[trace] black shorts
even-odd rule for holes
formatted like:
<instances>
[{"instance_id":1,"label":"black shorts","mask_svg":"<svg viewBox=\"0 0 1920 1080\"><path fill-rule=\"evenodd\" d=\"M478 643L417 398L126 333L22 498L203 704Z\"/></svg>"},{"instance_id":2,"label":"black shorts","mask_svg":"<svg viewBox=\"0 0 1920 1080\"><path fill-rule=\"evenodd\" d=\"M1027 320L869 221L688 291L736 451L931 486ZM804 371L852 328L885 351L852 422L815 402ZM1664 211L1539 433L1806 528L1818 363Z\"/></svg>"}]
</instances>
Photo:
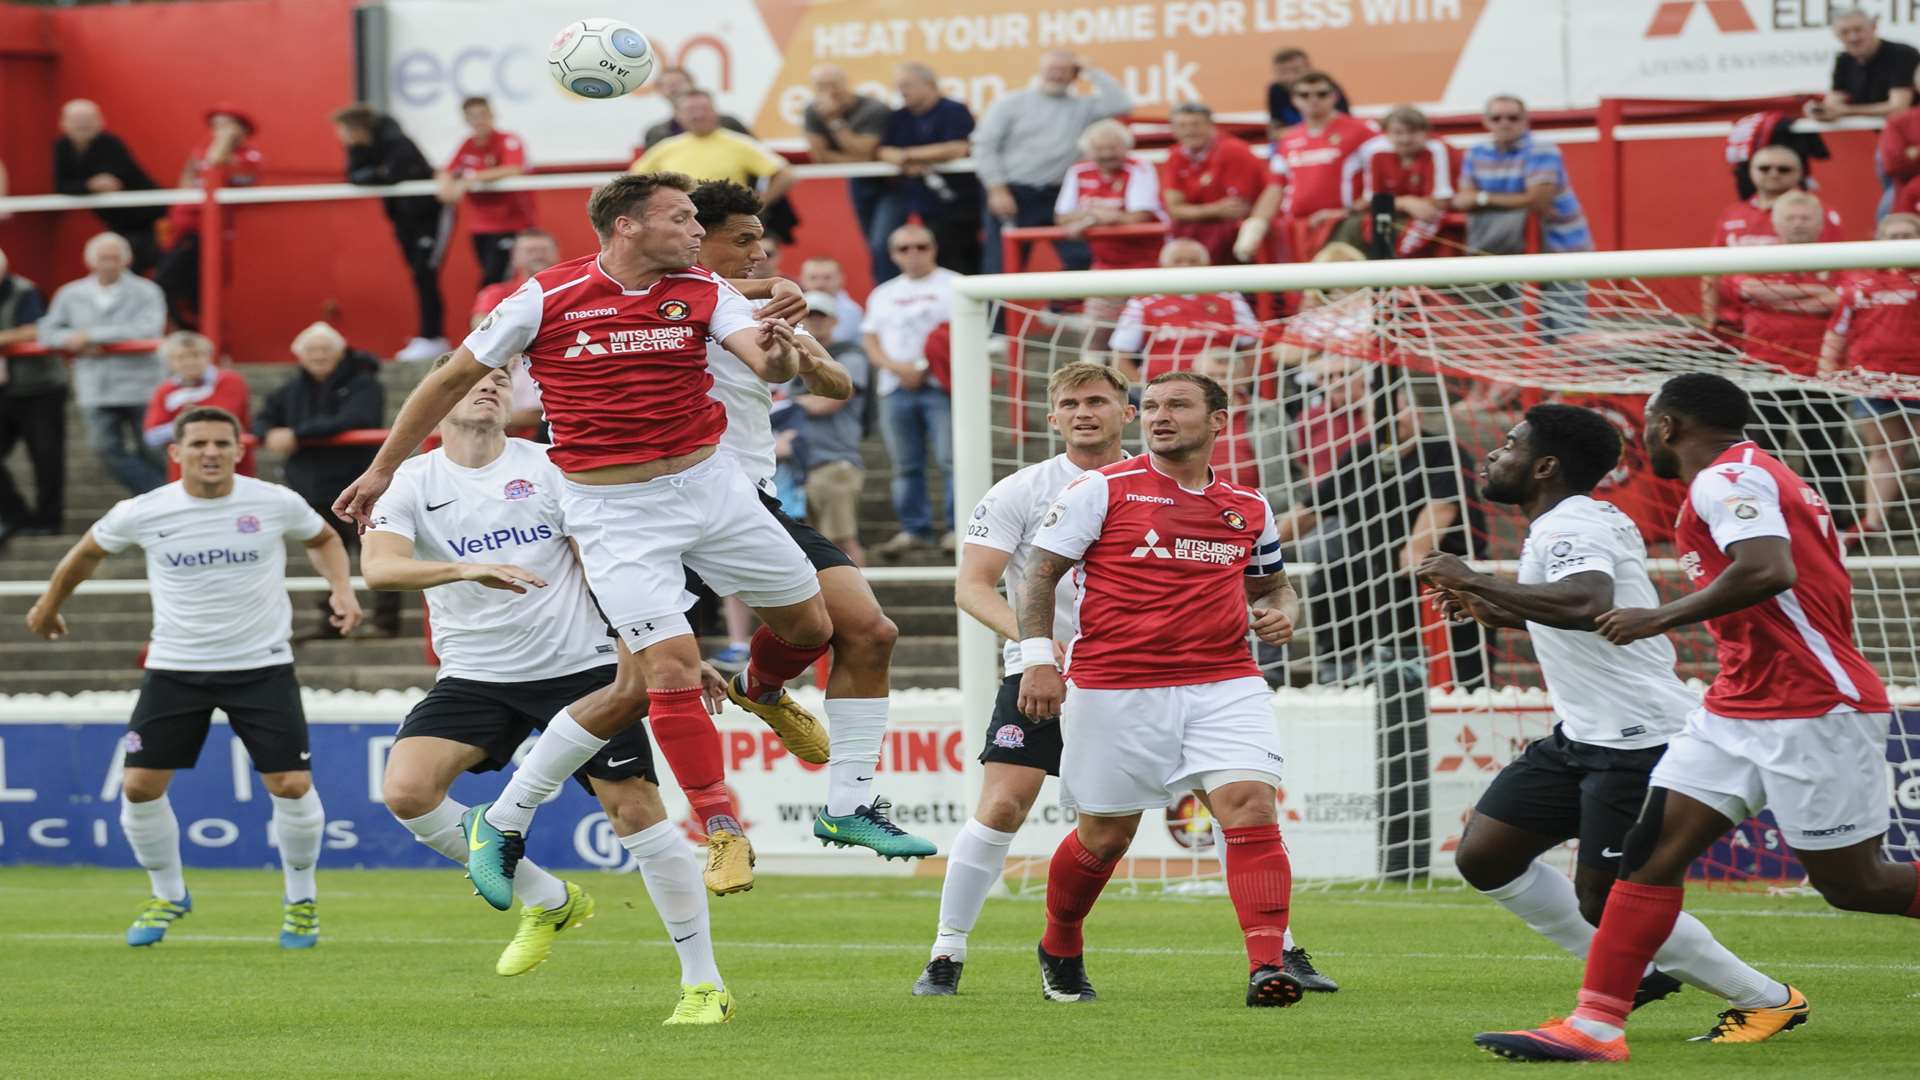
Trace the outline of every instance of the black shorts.
<instances>
[{"instance_id":1,"label":"black shorts","mask_svg":"<svg viewBox=\"0 0 1920 1080\"><path fill-rule=\"evenodd\" d=\"M1497 775L1476 806L1476 812L1515 827L1562 840L1579 837L1578 859L1582 863L1611 871L1617 868L1625 836L1639 816L1646 796L1649 775L1664 753L1665 744L1631 751L1568 740L1557 723L1550 735L1533 742Z\"/></svg>"},{"instance_id":2,"label":"black shorts","mask_svg":"<svg viewBox=\"0 0 1920 1080\"><path fill-rule=\"evenodd\" d=\"M477 773L499 770L511 761L515 750L533 730L542 730L560 710L614 681L617 665L610 664L565 676L517 683L492 683L455 677L440 678L429 692L407 715L396 736L396 740L419 736L441 738L480 748L488 756L467 771ZM589 779L620 780L636 777L658 783L645 724L637 722L615 736L573 776L590 794L594 791Z\"/></svg>"},{"instance_id":3,"label":"black shorts","mask_svg":"<svg viewBox=\"0 0 1920 1080\"><path fill-rule=\"evenodd\" d=\"M126 767L174 770L192 768L208 735L214 708L226 713L232 730L245 746L257 772L270 773L311 770L308 732L294 667L291 663L243 671L211 672L146 669L124 742Z\"/></svg>"},{"instance_id":4,"label":"black shorts","mask_svg":"<svg viewBox=\"0 0 1920 1080\"><path fill-rule=\"evenodd\" d=\"M851 567L856 565L850 557L813 527L790 517L780 507L778 501L756 487L756 491L762 503L793 539L817 572L837 567Z\"/></svg>"},{"instance_id":5,"label":"black shorts","mask_svg":"<svg viewBox=\"0 0 1920 1080\"><path fill-rule=\"evenodd\" d=\"M1001 763L1041 769L1049 775L1058 777L1063 747L1063 736L1059 720L1036 721L1020 713L1017 706L1021 676L1013 675L1005 678L997 695L994 710L987 728L985 746L978 759L983 763Z\"/></svg>"}]
</instances>

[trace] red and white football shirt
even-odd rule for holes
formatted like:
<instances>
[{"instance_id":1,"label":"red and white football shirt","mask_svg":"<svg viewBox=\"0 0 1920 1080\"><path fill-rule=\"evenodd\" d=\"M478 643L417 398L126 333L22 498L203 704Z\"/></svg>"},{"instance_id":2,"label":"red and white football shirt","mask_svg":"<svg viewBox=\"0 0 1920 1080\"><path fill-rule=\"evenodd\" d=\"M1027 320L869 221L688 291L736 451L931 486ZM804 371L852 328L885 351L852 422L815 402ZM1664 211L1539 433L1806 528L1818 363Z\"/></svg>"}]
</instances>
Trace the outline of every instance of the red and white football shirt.
<instances>
[{"instance_id":1,"label":"red and white football shirt","mask_svg":"<svg viewBox=\"0 0 1920 1080\"><path fill-rule=\"evenodd\" d=\"M1704 698L1706 710L1722 717L1757 720L1811 718L1837 711L1884 712L1890 708L1883 682L1856 647L1853 636L1852 583L1842 561L1838 538L1825 502L1805 481L1750 440L1733 445L1695 478L1676 522L1676 544L1683 569L1696 589L1706 589L1733 562L1727 550L1743 540L1765 537L1788 538L1798 579L1793 587L1756 605L1706 621L1716 643L1720 671Z\"/></svg>"},{"instance_id":2,"label":"red and white football shirt","mask_svg":"<svg viewBox=\"0 0 1920 1080\"><path fill-rule=\"evenodd\" d=\"M465 202L469 214L468 227L472 233L490 234L519 232L534 226L531 192L494 192L474 191L466 195ZM470 136L461 143L445 168L455 178L502 166L524 166L526 162L525 147L519 137L505 132L495 131L484 143Z\"/></svg>"},{"instance_id":3,"label":"red and white football shirt","mask_svg":"<svg viewBox=\"0 0 1920 1080\"><path fill-rule=\"evenodd\" d=\"M1380 132L1372 122L1337 113L1325 127L1315 132L1303 123L1284 130L1273 144L1268 163L1274 182L1286 184L1279 216L1303 218L1322 210L1350 207L1359 192L1352 173L1346 167L1350 158L1357 154L1360 148Z\"/></svg>"},{"instance_id":4,"label":"red and white football shirt","mask_svg":"<svg viewBox=\"0 0 1920 1080\"><path fill-rule=\"evenodd\" d=\"M1767 274L1734 275L1723 278L1720 286L1739 302L1740 345L1749 358L1802 375L1817 374L1819 356L1830 313L1783 310L1763 303L1739 301L1739 292L1742 281L1788 285L1832 285L1834 276L1829 272L1783 272Z\"/></svg>"},{"instance_id":5,"label":"red and white football shirt","mask_svg":"<svg viewBox=\"0 0 1920 1080\"><path fill-rule=\"evenodd\" d=\"M1070 167L1063 181L1055 209L1056 216L1096 208L1130 212L1147 211L1165 220L1161 204L1158 174L1152 165L1129 156L1118 171L1107 174L1091 161L1080 161ZM1157 236L1125 238L1088 237L1093 269L1148 268L1157 265L1162 240Z\"/></svg>"},{"instance_id":6,"label":"red and white football shirt","mask_svg":"<svg viewBox=\"0 0 1920 1080\"><path fill-rule=\"evenodd\" d=\"M1171 148L1161 170L1162 192L1179 192L1188 205L1202 205L1237 196L1251 206L1268 183L1266 167L1243 140L1219 133L1201 156L1195 156L1177 144ZM1213 264L1231 264L1231 251L1241 221L1235 220L1175 221L1169 224L1168 238L1192 238L1207 247Z\"/></svg>"},{"instance_id":7,"label":"red and white football shirt","mask_svg":"<svg viewBox=\"0 0 1920 1080\"><path fill-rule=\"evenodd\" d=\"M1828 329L1846 341L1841 361L1844 365L1878 371L1920 376L1920 270L1886 270L1855 273L1844 279L1838 290L1838 301Z\"/></svg>"},{"instance_id":8,"label":"red and white football shirt","mask_svg":"<svg viewBox=\"0 0 1920 1080\"><path fill-rule=\"evenodd\" d=\"M1773 228L1770 207L1758 206L1756 196L1752 199L1732 203L1721 212L1715 224L1710 246L1755 246L1774 245L1780 242ZM1720 286L1715 318L1717 324L1739 326L1743 304L1729 283L1723 280ZM1835 242L1845 239L1841 218L1836 211L1828 207L1819 242Z\"/></svg>"},{"instance_id":9,"label":"red and white football shirt","mask_svg":"<svg viewBox=\"0 0 1920 1080\"><path fill-rule=\"evenodd\" d=\"M264 154L248 139L244 139L231 149L228 162L217 166L210 164L211 139L198 145L189 156L186 166L186 186L197 187L204 183L209 172L219 173L218 185L223 187L246 186L258 183L264 164ZM198 201L173 205L168 208L168 218L175 236L198 231L202 224L203 204ZM230 233L233 227L230 214L227 227Z\"/></svg>"},{"instance_id":10,"label":"red and white football shirt","mask_svg":"<svg viewBox=\"0 0 1920 1080\"><path fill-rule=\"evenodd\" d=\"M1154 468L1148 455L1081 474L1060 494L1032 541L1036 548L1076 560L1078 634L1069 648L1066 674L1078 689L1123 689L1206 684L1260 674L1248 646L1248 606L1242 579L1279 573L1284 567L1271 509L1262 495L1215 478L1201 491L1187 490Z\"/></svg>"},{"instance_id":11,"label":"red and white football shirt","mask_svg":"<svg viewBox=\"0 0 1920 1080\"><path fill-rule=\"evenodd\" d=\"M538 273L488 315L463 343L482 363L497 369L524 351L551 430L551 459L565 472L679 456L718 442L727 425L724 405L708 394L713 384L705 344L757 326L750 303L723 280L701 267L670 273L645 290L626 290L600 267L597 254L565 261Z\"/></svg>"},{"instance_id":12,"label":"red and white football shirt","mask_svg":"<svg viewBox=\"0 0 1920 1080\"><path fill-rule=\"evenodd\" d=\"M1210 348L1250 347L1260 335L1259 326L1244 298L1238 293L1160 294L1129 299L1108 342L1111 348L1125 353L1145 353L1141 380L1148 381L1162 373L1190 366L1191 360Z\"/></svg>"},{"instance_id":13,"label":"red and white football shirt","mask_svg":"<svg viewBox=\"0 0 1920 1080\"><path fill-rule=\"evenodd\" d=\"M1450 199L1454 193L1454 180L1458 167L1449 147L1440 139L1427 139L1423 153L1411 161L1401 159L1387 135L1378 135L1368 140L1345 162L1342 189L1357 191L1359 200L1368 201L1376 193L1429 198L1437 200Z\"/></svg>"}]
</instances>

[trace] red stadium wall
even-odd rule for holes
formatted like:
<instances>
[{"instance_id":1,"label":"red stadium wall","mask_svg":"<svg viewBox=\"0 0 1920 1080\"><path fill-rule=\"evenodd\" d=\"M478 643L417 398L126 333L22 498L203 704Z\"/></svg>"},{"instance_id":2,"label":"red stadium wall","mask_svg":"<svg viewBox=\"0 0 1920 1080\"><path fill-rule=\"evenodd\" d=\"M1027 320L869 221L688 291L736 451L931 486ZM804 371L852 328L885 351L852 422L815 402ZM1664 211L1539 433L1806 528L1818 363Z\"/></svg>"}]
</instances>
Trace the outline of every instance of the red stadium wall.
<instances>
[{"instance_id":1,"label":"red stadium wall","mask_svg":"<svg viewBox=\"0 0 1920 1080\"><path fill-rule=\"evenodd\" d=\"M342 156L325 117L352 96L351 0L228 0L221 2L48 9L0 7L0 159L7 163L16 195L49 191L50 151L59 103L74 96L92 97L158 182L169 184L204 131L201 112L214 101L232 100L256 114L270 184L338 180ZM395 348L413 332L413 299L388 226L377 201L238 207L238 237L228 302L227 346L237 358L280 359L297 329L316 318L333 320L355 343L380 351ZM1623 143L1623 247L1685 247L1703 242L1716 211L1733 196L1718 137ZM81 274L80 245L98 227L90 214L22 215L0 225L0 242L18 271L50 287ZM804 222L786 264L791 273L803 254L828 253L842 259L857 296L868 286L864 247L844 197L843 180L799 184L794 198ZM1841 211L1851 238L1867 238L1878 188L1871 169L1872 134L1850 131L1827 137L1837 159L1815 165L1823 196ZM1600 147L1590 141L1564 147L1570 173L1605 247L1614 230L1601 191ZM537 193L538 217L570 253L586 251L592 241L581 210L584 191ZM477 275L465 232L457 234L442 279L453 336L463 327ZM170 58L157 65L126 65L128 42L139 42L142 56ZM523 132L538 163L539 132ZM1692 287L1676 285L1668 295L1685 298ZM609 161L628 149L609 145Z\"/></svg>"}]
</instances>

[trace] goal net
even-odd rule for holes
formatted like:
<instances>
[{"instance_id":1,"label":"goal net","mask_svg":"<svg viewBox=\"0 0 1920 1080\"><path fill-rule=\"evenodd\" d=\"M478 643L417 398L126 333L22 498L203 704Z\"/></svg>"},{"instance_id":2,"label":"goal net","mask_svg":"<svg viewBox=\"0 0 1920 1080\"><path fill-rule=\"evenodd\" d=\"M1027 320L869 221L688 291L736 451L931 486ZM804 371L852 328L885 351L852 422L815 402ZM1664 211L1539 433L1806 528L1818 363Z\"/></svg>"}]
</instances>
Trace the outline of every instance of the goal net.
<instances>
[{"instance_id":1,"label":"goal net","mask_svg":"<svg viewBox=\"0 0 1920 1080\"><path fill-rule=\"evenodd\" d=\"M1644 402L1665 378L1690 371L1724 374L1750 391L1760 419L1748 434L1804 475L1827 502L1855 584L1856 639L1903 705L1888 734L1889 856L1920 860L1920 528L1920 443L1915 440L1920 378L1855 369L1818 372L1825 319L1807 311L1795 338L1714 333L1679 312L1699 309L1699 278L1592 277L1543 282L1474 280L1475 269L1512 260L1452 259L1401 263L1242 268L1228 275L1249 304L1236 316L1210 318L1191 300L1220 290L1221 269L1128 272L1135 303L1118 319L1116 302L1085 302L1099 275L1044 275L1060 295L1035 297L1035 283L1011 276L974 282L981 304L962 303L954 325L957 357L970 319L987 358L985 386L956 374L955 451L962 515L990 482L1064 450L1045 418L1048 373L1071 360L1103 359L1142 380L1174 367L1202 370L1224 383L1233 399L1228 432L1215 446L1215 470L1271 500L1305 611L1300 634L1283 650L1254 643L1289 757L1278 810L1300 882L1425 883L1458 880L1451 860L1467 813L1498 770L1555 722L1526 634L1443 622L1410 570L1426 550L1444 550L1511 577L1527 525L1521 513L1483 500L1475 469L1534 403L1585 404L1612 419L1623 437L1624 459L1594 494L1630 514L1648 542L1656 585L1669 600L1690 589L1671 542L1683 486L1652 476L1641 441ZM1144 820L1123 883L1205 889L1219 877L1214 837L1204 805L1189 795ZM1790 884L1803 876L1767 815L1742 824L1694 867L1696 879ZM1007 883L1018 891L1044 889L1046 858L1069 816L1017 844ZM961 653L969 717L987 716L997 672L978 641ZM1674 633L1680 675L1704 688L1717 666L1703 626ZM1385 282L1342 288L1359 273ZM1136 425L1126 436L1130 452L1143 450ZM992 295L1018 282L1021 298ZM1572 844L1553 857L1570 869Z\"/></svg>"}]
</instances>

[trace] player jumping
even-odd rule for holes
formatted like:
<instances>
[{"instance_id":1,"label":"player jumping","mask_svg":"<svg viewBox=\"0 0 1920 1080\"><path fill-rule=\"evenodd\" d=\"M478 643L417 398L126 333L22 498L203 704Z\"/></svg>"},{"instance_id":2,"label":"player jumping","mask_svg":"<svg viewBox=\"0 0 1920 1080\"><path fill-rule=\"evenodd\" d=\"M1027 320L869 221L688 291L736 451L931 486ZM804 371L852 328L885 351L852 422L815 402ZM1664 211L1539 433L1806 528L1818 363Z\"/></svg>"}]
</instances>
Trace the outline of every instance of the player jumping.
<instances>
[{"instance_id":1,"label":"player jumping","mask_svg":"<svg viewBox=\"0 0 1920 1080\"><path fill-rule=\"evenodd\" d=\"M405 402L372 465L335 500L334 512L368 526L372 507L408 454L484 376L524 351L554 439L550 459L563 471L559 502L591 588L626 647L614 684L558 713L495 801L467 812L468 873L487 902L505 911L513 900L512 878L535 808L649 706L653 735L709 839L706 887L720 895L752 888L753 853L725 784L721 740L702 700L697 642L684 612L693 599L684 587L683 561L720 594L738 594L765 623L753 637L746 689L790 749L803 758L826 743L817 723L781 689L826 652L832 628L813 570L796 544L766 511L730 453L716 449L727 423L724 407L711 397L705 341L718 341L763 379L781 381L812 368L812 356L794 348L791 328L777 319L756 320L745 298L696 263L702 235L683 174L625 174L594 190L587 212L602 246L596 254L556 264L532 277L483 321L443 366L428 375Z\"/></svg>"},{"instance_id":2,"label":"player jumping","mask_svg":"<svg viewBox=\"0 0 1920 1080\"><path fill-rule=\"evenodd\" d=\"M974 510L967 526L956 583L956 604L1005 639L1004 679L986 730L983 784L974 815L962 828L949 853L932 956L912 988L915 996L956 995L967 957L967 940L995 883L1000 879L1011 843L1035 802L1047 775L1059 776L1062 746L1060 724L1026 717L1016 707L1023 665L1015 610L1033 557L1033 538L1050 506L1073 478L1125 459L1122 438L1134 415L1124 379L1109 365L1082 361L1056 368L1048 382L1049 423L1066 445L1066 452L1021 469L996 483ZM1305 950L1292 946L1288 930L1284 964L1310 990L1337 991L1337 985L1313 969ZM1071 642L1075 631L1074 596L1070 584L1057 590L1052 639ZM1006 597L995 586L1003 581Z\"/></svg>"},{"instance_id":3,"label":"player jumping","mask_svg":"<svg viewBox=\"0 0 1920 1080\"><path fill-rule=\"evenodd\" d=\"M1247 647L1250 602L1253 632L1274 646L1291 639L1298 600L1285 575L1270 507L1262 495L1219 481L1208 465L1215 440L1227 426L1229 401L1219 384L1192 371L1161 374L1147 385L1141 408L1149 454L1085 472L1066 487L1033 537L1033 562L1021 590L1019 713L1062 722L1061 781L1079 811L1078 825L1053 855L1048 879L1046 932L1038 948L1043 996L1055 1002L1085 1002L1095 998L1083 961L1082 924L1130 843L1143 810L1166 807L1175 792L1204 789L1224 830L1226 883L1244 933L1250 971L1245 1003L1251 1006L1289 1006L1304 988L1281 964L1292 877L1277 823L1276 791L1283 762L1269 691ZM1075 566L1080 628L1066 653L1066 686L1054 653L1057 584Z\"/></svg>"},{"instance_id":4,"label":"player jumping","mask_svg":"<svg viewBox=\"0 0 1920 1080\"><path fill-rule=\"evenodd\" d=\"M870 794L888 720L890 659L899 631L884 613L862 573L850 558L817 530L786 515L774 497L775 441L770 418L773 403L769 383L721 346L708 343L708 361L713 377L712 395L726 407L727 427L719 445L732 453L756 489L760 502L799 547L815 571L833 629L831 672L827 687L826 707L831 747L827 807L813 821L813 834L827 844L866 847L887 858L914 858L935 854L935 844L899 829L887 816L888 804ZM765 258L759 196L748 187L727 181L707 181L691 192L698 222L705 229L699 264L724 278L755 278ZM801 374L808 393L841 400L852 394L852 381L843 367L802 329L795 330L795 344L812 355L813 365ZM765 716L770 708L744 692L744 674L728 681L729 698L747 710Z\"/></svg>"},{"instance_id":5,"label":"player jumping","mask_svg":"<svg viewBox=\"0 0 1920 1080\"><path fill-rule=\"evenodd\" d=\"M1454 860L1468 883L1575 957L1586 958L1628 833L1645 799L1649 773L1698 701L1674 673L1675 649L1662 634L1617 647L1594 633L1596 617L1611 608L1657 604L1659 597L1647 572L1645 543L1629 516L1589 494L1617 465L1622 447L1617 429L1601 413L1564 404L1534 406L1485 459L1483 495L1490 501L1519 507L1530 520L1517 582L1474 572L1456 555L1431 552L1419 566L1419 575L1483 624L1527 631L1558 717L1552 734L1534 742L1495 777L1467 823ZM1674 976L1726 998L1732 1010L1762 1019L1790 998L1792 991L1734 957L1697 919L1683 913L1634 995L1635 1008L1680 989ZM1580 840L1573 881L1537 858L1574 836ZM1716 1041L1757 1041L1780 1028L1758 1019L1714 1037Z\"/></svg>"},{"instance_id":6,"label":"player jumping","mask_svg":"<svg viewBox=\"0 0 1920 1080\"><path fill-rule=\"evenodd\" d=\"M235 474L243 433L238 419L223 409L203 406L186 409L174 420L170 456L181 467L182 479L113 506L64 556L25 619L30 631L50 641L66 636L60 606L109 556L137 544L145 551L154 622L141 688L124 742L121 823L138 862L149 872L153 892L126 933L129 946L153 946L193 905L183 877L178 822L166 794L175 770L193 768L208 735L213 709L220 709L245 747L272 800L272 827L283 865L284 901L281 948L310 948L318 942L316 864L323 840L324 808L312 785L308 731L290 649L291 607L284 586L286 537L303 542L309 559L330 586L331 623L344 637L362 620L346 552L340 538L301 498L282 486Z\"/></svg>"},{"instance_id":7,"label":"player jumping","mask_svg":"<svg viewBox=\"0 0 1920 1080\"><path fill-rule=\"evenodd\" d=\"M1853 642L1852 587L1825 504L1808 484L1742 434L1753 418L1746 392L1722 376L1698 373L1668 380L1647 407L1645 441L1654 474L1686 481L1690 490L1675 529L1682 565L1699 591L1657 608L1615 607L1595 619L1600 635L1620 646L1704 620L1717 643L1720 673L1650 776L1646 806L1623 842L1624 859L1587 958L1585 978L1573 1016L1532 1030L1480 1033L1474 1042L1499 1056L1525 1061L1626 1061L1624 1027L1642 971L1672 932L1680 913L1687 867L1735 824L1769 808L1816 890L1838 909L1920 917L1920 868L1884 861L1881 838L1890 825L1884 797L1889 704L1884 685ZM1730 1034L1753 1024L1780 1031L1805 1019L1807 1000L1796 990L1777 1009L1724 1012L1720 1027Z\"/></svg>"},{"instance_id":8,"label":"player jumping","mask_svg":"<svg viewBox=\"0 0 1920 1080\"><path fill-rule=\"evenodd\" d=\"M511 368L498 368L483 378L439 425L442 446L404 462L375 508L362 553L362 573L374 589L424 591L433 611L434 644L441 663L433 688L402 723L387 761L382 795L391 812L421 843L463 865L469 850L460 823L469 809L446 794L459 774L501 769L531 730L543 728L562 708L615 682L617 641L599 617L559 512L560 475L541 445L505 437L511 399ZM729 1022L736 1008L714 961L706 897L695 852L662 806L645 725L625 728L573 775L600 802L621 845L632 855L681 961L681 1001L666 1024L708 1024ZM594 916L594 898L523 857L512 879L513 894L521 900L520 928L495 965L501 976L523 975L549 958L556 935ZM710 700L724 699L720 676L705 667Z\"/></svg>"}]
</instances>

